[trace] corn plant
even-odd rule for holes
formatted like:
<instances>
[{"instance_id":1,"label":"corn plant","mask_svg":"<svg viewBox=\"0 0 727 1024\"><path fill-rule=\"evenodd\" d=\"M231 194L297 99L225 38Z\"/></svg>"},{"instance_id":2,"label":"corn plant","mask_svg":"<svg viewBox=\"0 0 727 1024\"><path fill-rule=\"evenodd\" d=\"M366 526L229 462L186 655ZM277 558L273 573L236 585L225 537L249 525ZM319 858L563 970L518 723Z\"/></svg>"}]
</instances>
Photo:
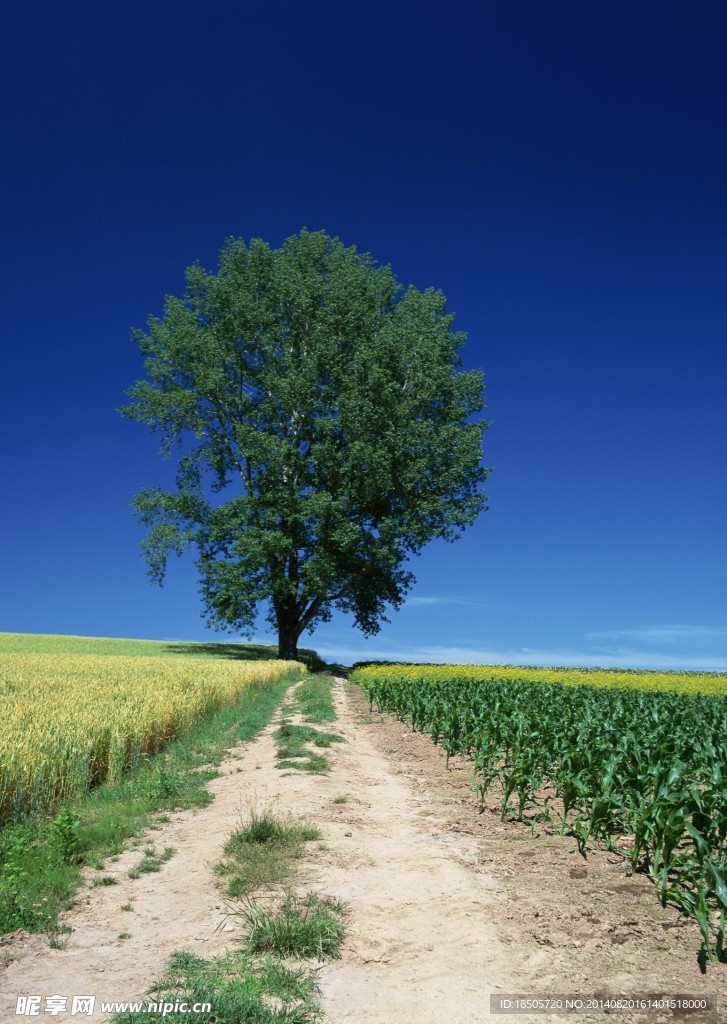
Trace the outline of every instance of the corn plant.
<instances>
[{"instance_id":1,"label":"corn plant","mask_svg":"<svg viewBox=\"0 0 727 1024\"><path fill-rule=\"evenodd\" d=\"M396 715L441 743L447 759L457 754L472 758L474 785L482 805L493 783L500 785L502 818L514 810L520 821L528 815L549 820L558 832L572 834L584 855L595 842L626 856L633 870L645 871L653 879L663 903L672 903L696 919L702 932L701 960L725 960L724 935L727 912L727 747L727 678L723 675L524 669L508 666L369 666L357 670L352 676L368 693L371 705Z\"/></svg>"}]
</instances>

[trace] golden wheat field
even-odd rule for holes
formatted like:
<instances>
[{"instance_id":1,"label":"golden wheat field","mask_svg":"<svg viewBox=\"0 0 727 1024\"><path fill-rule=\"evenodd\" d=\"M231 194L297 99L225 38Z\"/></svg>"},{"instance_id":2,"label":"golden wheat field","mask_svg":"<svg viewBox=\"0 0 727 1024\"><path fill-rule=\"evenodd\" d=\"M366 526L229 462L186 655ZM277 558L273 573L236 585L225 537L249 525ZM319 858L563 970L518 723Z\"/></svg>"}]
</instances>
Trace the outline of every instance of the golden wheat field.
<instances>
[{"instance_id":1,"label":"golden wheat field","mask_svg":"<svg viewBox=\"0 0 727 1024\"><path fill-rule=\"evenodd\" d=\"M276 661L238 661L231 659L75 654L2 652L0 662L0 820L12 814L49 807L102 781L114 781L144 754L158 751L165 743L205 715L236 702L247 688L306 671L299 663Z\"/></svg>"}]
</instances>

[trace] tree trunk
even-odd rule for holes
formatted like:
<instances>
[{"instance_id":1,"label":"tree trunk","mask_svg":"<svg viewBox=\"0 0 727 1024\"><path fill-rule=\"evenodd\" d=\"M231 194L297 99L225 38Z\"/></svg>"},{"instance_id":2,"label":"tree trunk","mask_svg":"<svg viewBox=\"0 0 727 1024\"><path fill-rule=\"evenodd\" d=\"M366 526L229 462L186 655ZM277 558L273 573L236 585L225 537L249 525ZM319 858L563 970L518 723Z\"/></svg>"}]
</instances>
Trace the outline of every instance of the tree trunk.
<instances>
[{"instance_id":1,"label":"tree trunk","mask_svg":"<svg viewBox=\"0 0 727 1024\"><path fill-rule=\"evenodd\" d=\"M278 629L278 658L282 660L290 660L294 661L298 660L297 641L300 634L297 623L280 623Z\"/></svg>"}]
</instances>

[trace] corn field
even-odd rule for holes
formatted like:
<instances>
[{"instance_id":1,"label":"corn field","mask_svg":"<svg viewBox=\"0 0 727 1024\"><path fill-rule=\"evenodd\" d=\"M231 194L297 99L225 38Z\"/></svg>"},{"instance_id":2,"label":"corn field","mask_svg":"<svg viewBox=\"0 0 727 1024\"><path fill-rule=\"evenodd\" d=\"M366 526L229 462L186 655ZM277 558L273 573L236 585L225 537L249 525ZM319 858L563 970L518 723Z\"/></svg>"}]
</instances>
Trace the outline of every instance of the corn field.
<instances>
[{"instance_id":1,"label":"corn field","mask_svg":"<svg viewBox=\"0 0 727 1024\"><path fill-rule=\"evenodd\" d=\"M493 787L497 788L502 817L514 812L520 820L547 821L562 834L574 835L583 854L593 842L625 856L632 870L649 873L664 904L671 903L697 920L703 936L700 960L725 960L724 936L727 911L727 699L727 676L693 674L587 672L471 666L369 666L356 670L351 679L363 686L376 708L393 713L441 744L446 756L465 755L473 762L473 784L482 802Z\"/></svg>"},{"instance_id":2,"label":"corn field","mask_svg":"<svg viewBox=\"0 0 727 1024\"><path fill-rule=\"evenodd\" d=\"M136 764L143 755L158 752L170 739L188 729L193 722L223 707L236 703L247 688L305 671L300 664L292 662L243 662L221 659L100 655L0 653L0 822L30 812L47 810L103 781L117 781L126 769Z\"/></svg>"}]
</instances>

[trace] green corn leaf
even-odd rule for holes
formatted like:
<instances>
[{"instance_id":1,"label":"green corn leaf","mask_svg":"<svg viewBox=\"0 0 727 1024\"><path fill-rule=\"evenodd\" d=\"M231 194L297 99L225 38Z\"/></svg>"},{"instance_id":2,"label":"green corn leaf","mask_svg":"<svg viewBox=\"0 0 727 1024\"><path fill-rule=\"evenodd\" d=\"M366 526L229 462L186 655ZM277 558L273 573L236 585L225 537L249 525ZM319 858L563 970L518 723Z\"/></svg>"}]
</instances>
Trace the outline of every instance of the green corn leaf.
<instances>
[{"instance_id":1,"label":"green corn leaf","mask_svg":"<svg viewBox=\"0 0 727 1024\"><path fill-rule=\"evenodd\" d=\"M721 907L727 908L727 885L722 875L713 863L707 863L707 870L712 879L715 893Z\"/></svg>"}]
</instances>

